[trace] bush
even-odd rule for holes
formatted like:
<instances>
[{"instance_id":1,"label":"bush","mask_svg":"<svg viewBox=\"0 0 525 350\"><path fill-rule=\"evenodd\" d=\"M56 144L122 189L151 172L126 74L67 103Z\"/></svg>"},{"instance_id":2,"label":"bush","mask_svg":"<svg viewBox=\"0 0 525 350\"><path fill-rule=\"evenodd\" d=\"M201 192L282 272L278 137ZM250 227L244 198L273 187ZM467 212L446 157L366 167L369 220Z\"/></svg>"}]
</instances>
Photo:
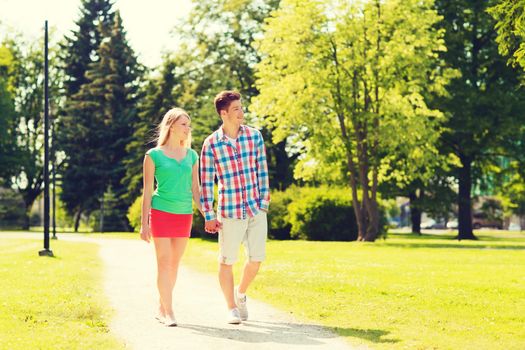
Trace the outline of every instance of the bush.
<instances>
[{"instance_id":1,"label":"bush","mask_svg":"<svg viewBox=\"0 0 525 350\"><path fill-rule=\"evenodd\" d=\"M271 196L271 201L268 214L269 236L274 239L291 239L290 233L291 229L291 225L288 219L288 206L297 195L301 188L293 186L284 191L272 191Z\"/></svg>"},{"instance_id":2,"label":"bush","mask_svg":"<svg viewBox=\"0 0 525 350\"><path fill-rule=\"evenodd\" d=\"M291 229L290 233L292 238L312 240L330 240L347 241L356 240L358 232L351 196L348 190L342 190L335 188L321 187L319 188L303 188L299 191L293 191L297 194L292 202L288 206L288 218L291 225Z\"/></svg>"},{"instance_id":3,"label":"bush","mask_svg":"<svg viewBox=\"0 0 525 350\"><path fill-rule=\"evenodd\" d=\"M129 222L132 227L134 232L139 232L141 224L142 196L139 196L128 209L127 217Z\"/></svg>"}]
</instances>

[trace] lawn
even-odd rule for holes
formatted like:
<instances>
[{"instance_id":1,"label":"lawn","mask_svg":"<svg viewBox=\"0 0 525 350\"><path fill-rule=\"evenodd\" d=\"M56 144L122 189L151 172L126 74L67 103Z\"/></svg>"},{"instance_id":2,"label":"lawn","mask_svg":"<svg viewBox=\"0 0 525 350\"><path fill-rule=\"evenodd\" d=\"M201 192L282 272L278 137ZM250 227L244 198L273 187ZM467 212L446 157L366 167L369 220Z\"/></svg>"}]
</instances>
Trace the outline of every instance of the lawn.
<instances>
[{"instance_id":1,"label":"lawn","mask_svg":"<svg viewBox=\"0 0 525 350\"><path fill-rule=\"evenodd\" d=\"M306 322L322 324L334 329L352 344L367 346L376 349L525 349L525 233L478 231L479 241L456 241L451 234L416 235L397 233L375 243L341 242L269 241L267 261L249 292L251 296L293 313L297 318ZM122 348L121 344L109 335L106 322L109 316L100 285L101 261L92 257L96 255L96 245L51 241L58 258L42 258L37 256L42 240L0 239L0 246L5 253L0 259L0 275L2 280L0 318L0 338L5 348L112 348ZM196 238L191 241L183 260L185 264L205 272L216 273L217 242ZM94 237L139 239L137 234L123 233L85 234ZM235 275L238 279L241 265L237 263Z\"/></svg>"},{"instance_id":2,"label":"lawn","mask_svg":"<svg viewBox=\"0 0 525 350\"><path fill-rule=\"evenodd\" d=\"M39 257L38 252L42 247L42 240L7 238L0 237L0 278L1 282L0 295L0 349L124 349L123 344L117 340L109 333L108 322L112 315L104 295L102 285L102 266L98 256L98 248L96 244L52 241L52 247L55 257Z\"/></svg>"},{"instance_id":3,"label":"lawn","mask_svg":"<svg viewBox=\"0 0 525 350\"><path fill-rule=\"evenodd\" d=\"M431 235L391 234L388 239L373 243L343 242L272 241L268 242L268 258L248 295L293 313L300 320L322 324L332 328L354 345L364 344L374 349L525 349L525 235L517 233L507 234L479 231L479 241L455 241L452 235ZM201 271L216 272L217 243L209 240L192 239L184 258L185 263ZM236 278L241 269L237 266Z\"/></svg>"}]
</instances>

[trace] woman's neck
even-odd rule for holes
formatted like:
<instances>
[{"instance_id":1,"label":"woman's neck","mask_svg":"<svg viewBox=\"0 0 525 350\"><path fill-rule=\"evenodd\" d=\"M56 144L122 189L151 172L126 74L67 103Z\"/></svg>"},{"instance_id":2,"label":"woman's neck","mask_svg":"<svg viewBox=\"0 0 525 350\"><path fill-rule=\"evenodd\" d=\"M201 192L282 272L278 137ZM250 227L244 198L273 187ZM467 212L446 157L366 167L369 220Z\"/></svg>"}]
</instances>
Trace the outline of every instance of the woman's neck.
<instances>
[{"instance_id":1,"label":"woman's neck","mask_svg":"<svg viewBox=\"0 0 525 350\"><path fill-rule=\"evenodd\" d=\"M167 142L162 146L168 149L175 149L184 148L184 146L182 140L173 138L174 137L170 137L167 141Z\"/></svg>"}]
</instances>

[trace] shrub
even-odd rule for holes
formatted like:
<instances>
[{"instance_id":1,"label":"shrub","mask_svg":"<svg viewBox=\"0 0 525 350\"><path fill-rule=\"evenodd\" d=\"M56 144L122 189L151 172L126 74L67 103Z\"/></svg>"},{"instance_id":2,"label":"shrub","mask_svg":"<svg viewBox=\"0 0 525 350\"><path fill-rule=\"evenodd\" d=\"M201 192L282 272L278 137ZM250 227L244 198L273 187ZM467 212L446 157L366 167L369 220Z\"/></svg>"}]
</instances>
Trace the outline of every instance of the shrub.
<instances>
[{"instance_id":1,"label":"shrub","mask_svg":"<svg viewBox=\"0 0 525 350\"><path fill-rule=\"evenodd\" d=\"M142 196L139 196L128 209L127 217L129 221L130 224L135 232L139 232L141 224Z\"/></svg>"},{"instance_id":2,"label":"shrub","mask_svg":"<svg viewBox=\"0 0 525 350\"><path fill-rule=\"evenodd\" d=\"M208 235L204 229L205 222L204 218L200 213L195 205L193 207L193 222L191 232L191 236L194 237L207 237L207 234Z\"/></svg>"},{"instance_id":3,"label":"shrub","mask_svg":"<svg viewBox=\"0 0 525 350\"><path fill-rule=\"evenodd\" d=\"M291 224L288 219L288 206L297 196L298 191L300 191L300 187L293 186L284 191L272 191L271 196L271 201L268 214L269 236L274 239L290 239Z\"/></svg>"},{"instance_id":4,"label":"shrub","mask_svg":"<svg viewBox=\"0 0 525 350\"><path fill-rule=\"evenodd\" d=\"M349 241L357 239L357 225L351 201L351 196L348 190L342 190L337 188L323 187L318 188L303 188L299 191L294 191L298 194L288 206L288 218L291 225L291 229L290 233L292 238L312 240L330 240Z\"/></svg>"}]
</instances>

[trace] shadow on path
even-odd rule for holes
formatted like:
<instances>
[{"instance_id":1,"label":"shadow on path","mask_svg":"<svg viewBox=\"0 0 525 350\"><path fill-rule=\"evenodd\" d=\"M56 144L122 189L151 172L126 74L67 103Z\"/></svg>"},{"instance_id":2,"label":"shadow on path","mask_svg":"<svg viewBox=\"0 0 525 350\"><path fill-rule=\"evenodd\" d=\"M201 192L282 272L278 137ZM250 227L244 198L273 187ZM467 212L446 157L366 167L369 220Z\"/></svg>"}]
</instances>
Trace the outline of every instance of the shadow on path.
<instances>
[{"instance_id":1,"label":"shadow on path","mask_svg":"<svg viewBox=\"0 0 525 350\"><path fill-rule=\"evenodd\" d=\"M230 328L215 327L192 324L179 324L179 328L184 328L192 330L200 335L211 337L228 339L246 343L273 343L303 345L321 345L325 344L317 339L336 338L336 336L327 329L319 326L306 324L286 323L255 321L247 321L240 325L231 325Z\"/></svg>"}]
</instances>

